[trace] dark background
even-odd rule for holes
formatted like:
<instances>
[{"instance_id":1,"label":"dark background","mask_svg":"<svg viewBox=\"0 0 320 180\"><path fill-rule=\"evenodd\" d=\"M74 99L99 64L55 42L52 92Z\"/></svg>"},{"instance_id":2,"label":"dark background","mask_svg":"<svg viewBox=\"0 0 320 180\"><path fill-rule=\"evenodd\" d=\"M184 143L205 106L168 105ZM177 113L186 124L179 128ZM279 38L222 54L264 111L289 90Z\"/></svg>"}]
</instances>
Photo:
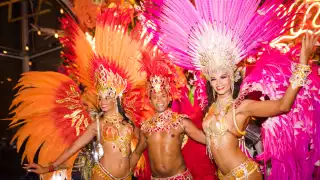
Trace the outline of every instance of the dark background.
<instances>
[{"instance_id":1,"label":"dark background","mask_svg":"<svg viewBox=\"0 0 320 180\"><path fill-rule=\"evenodd\" d=\"M4 118L8 118L9 107L15 93L12 89L16 84L22 72L22 60L16 58L6 57L6 55L19 56L23 56L22 45L22 34L21 36L22 27L21 20L11 21L17 18L21 17L22 0L14 3L5 5L3 3L9 2L13 0L0 0L0 82L0 162L0 180L15 179L38 179L37 177L31 174L27 174L21 167L21 160L20 162L21 153L17 153L14 143L10 144L11 139L16 129L7 129L9 122L8 120L3 120ZM36 31L31 31L32 28L30 24L35 24L42 27L48 28L59 29L60 24L58 18L63 16L60 12L61 6L59 2L54 0L26 0L28 8L28 14L36 13L45 10L49 10L51 11L41 15L35 15L28 18L28 27L29 31L28 36L29 43L28 44L30 50L26 53L30 56L56 48L61 46L59 42L55 37L43 35L39 36ZM49 53L42 55L30 60L30 70L45 71L56 71L60 64L60 50L58 49ZM10 5L12 6L11 20L8 20L10 13L8 14ZM2 52L7 50L7 55Z\"/></svg>"}]
</instances>

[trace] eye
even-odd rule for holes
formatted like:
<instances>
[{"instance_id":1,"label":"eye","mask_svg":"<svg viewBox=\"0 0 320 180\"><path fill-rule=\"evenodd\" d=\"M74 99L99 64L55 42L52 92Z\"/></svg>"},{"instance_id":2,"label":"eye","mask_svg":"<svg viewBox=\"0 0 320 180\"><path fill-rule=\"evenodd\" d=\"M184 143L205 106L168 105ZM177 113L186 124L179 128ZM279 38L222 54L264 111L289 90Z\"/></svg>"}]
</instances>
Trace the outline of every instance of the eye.
<instances>
[{"instance_id":1,"label":"eye","mask_svg":"<svg viewBox=\"0 0 320 180\"><path fill-rule=\"evenodd\" d=\"M222 77L221 75L221 79L223 79L227 78L227 75L223 75Z\"/></svg>"},{"instance_id":2,"label":"eye","mask_svg":"<svg viewBox=\"0 0 320 180\"><path fill-rule=\"evenodd\" d=\"M210 82L211 81L215 81L217 79L215 78L211 78Z\"/></svg>"}]
</instances>

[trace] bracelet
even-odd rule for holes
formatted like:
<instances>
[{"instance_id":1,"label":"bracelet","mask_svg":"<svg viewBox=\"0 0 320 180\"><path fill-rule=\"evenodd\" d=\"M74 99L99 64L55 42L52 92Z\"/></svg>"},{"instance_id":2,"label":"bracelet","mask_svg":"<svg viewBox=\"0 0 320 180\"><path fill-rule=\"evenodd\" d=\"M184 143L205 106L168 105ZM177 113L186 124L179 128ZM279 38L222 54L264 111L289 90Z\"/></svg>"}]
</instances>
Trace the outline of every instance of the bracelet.
<instances>
[{"instance_id":1,"label":"bracelet","mask_svg":"<svg viewBox=\"0 0 320 180\"><path fill-rule=\"evenodd\" d=\"M292 88L295 89L298 87L301 87L305 85L308 76L311 72L311 70L310 66L301 64L293 64L293 72L291 77L289 81L290 81Z\"/></svg>"},{"instance_id":2,"label":"bracelet","mask_svg":"<svg viewBox=\"0 0 320 180\"><path fill-rule=\"evenodd\" d=\"M51 163L48 168L49 172L54 172L55 170L55 168Z\"/></svg>"}]
</instances>

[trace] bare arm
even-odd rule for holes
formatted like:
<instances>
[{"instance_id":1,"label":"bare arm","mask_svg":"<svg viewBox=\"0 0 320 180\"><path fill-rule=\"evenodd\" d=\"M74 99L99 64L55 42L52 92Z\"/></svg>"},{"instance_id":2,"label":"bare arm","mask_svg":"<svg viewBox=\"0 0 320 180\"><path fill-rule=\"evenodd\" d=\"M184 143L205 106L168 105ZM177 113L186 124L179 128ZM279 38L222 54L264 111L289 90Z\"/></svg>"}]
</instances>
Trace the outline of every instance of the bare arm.
<instances>
[{"instance_id":1,"label":"bare arm","mask_svg":"<svg viewBox=\"0 0 320 180\"><path fill-rule=\"evenodd\" d=\"M97 124L98 123L95 122L91 123L83 134L67 149L64 151L52 165L55 167L57 167L61 164L65 162L67 160L73 155L87 144L95 137L97 132L96 131Z\"/></svg>"},{"instance_id":2,"label":"bare arm","mask_svg":"<svg viewBox=\"0 0 320 180\"><path fill-rule=\"evenodd\" d=\"M246 116L248 117L252 116L261 117L269 117L284 113L289 112L293 104L297 94L299 92L300 88L292 88L292 84L287 89L284 95L281 99L277 100L259 101L250 100L246 100L239 106L238 111L237 113L241 113ZM307 65L308 63L308 57L311 55L313 47L319 37L320 34L316 36L312 35L310 35L307 33L302 42L302 46L300 56L300 64Z\"/></svg>"},{"instance_id":3,"label":"bare arm","mask_svg":"<svg viewBox=\"0 0 320 180\"><path fill-rule=\"evenodd\" d=\"M139 141L137 146L133 153L131 154L130 159L130 166L132 170L136 165L140 157L147 146L146 141L145 135L143 134L141 130L140 129L139 136Z\"/></svg>"},{"instance_id":4,"label":"bare arm","mask_svg":"<svg viewBox=\"0 0 320 180\"><path fill-rule=\"evenodd\" d=\"M52 165L55 169L56 170L60 169L64 169L69 168L65 165L61 163L63 163L67 160L79 150L91 141L96 135L96 122L92 122L94 123L90 124L84 133L68 148L64 151ZM34 172L40 174L46 173L49 172L49 167L43 167L40 165L33 163L31 164L25 164L25 166L24 168L28 170L30 172Z\"/></svg>"},{"instance_id":5,"label":"bare arm","mask_svg":"<svg viewBox=\"0 0 320 180\"><path fill-rule=\"evenodd\" d=\"M205 134L194 125L191 120L187 119L184 119L183 122L183 124L186 134L194 140L200 143L204 144L206 143L205 140Z\"/></svg>"}]
</instances>

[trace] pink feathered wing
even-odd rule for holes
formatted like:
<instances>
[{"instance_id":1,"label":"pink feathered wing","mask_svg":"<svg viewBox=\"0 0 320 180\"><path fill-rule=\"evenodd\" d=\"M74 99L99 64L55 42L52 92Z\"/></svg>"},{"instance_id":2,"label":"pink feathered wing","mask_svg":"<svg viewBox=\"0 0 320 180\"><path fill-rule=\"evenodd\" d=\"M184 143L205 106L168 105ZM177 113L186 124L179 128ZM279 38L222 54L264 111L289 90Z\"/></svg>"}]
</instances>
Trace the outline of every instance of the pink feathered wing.
<instances>
[{"instance_id":1,"label":"pink feathered wing","mask_svg":"<svg viewBox=\"0 0 320 180\"><path fill-rule=\"evenodd\" d=\"M312 174L315 169L315 164L320 158L320 122L319 118L320 110L320 79L315 70L308 78L308 84L300 89L292 108L289 113L278 116L268 118L262 125L262 133L264 152L257 158L266 162L270 160L272 167L270 175L268 179L312 179ZM245 79L242 85L240 99L244 98L247 94L254 91L258 91L262 92L263 96L261 100L266 96L273 100L281 98L284 94L289 85L289 79L292 73L291 68L293 62L291 54L283 55L275 50L270 50L269 52L265 52L257 63L255 68Z\"/></svg>"}]
</instances>

